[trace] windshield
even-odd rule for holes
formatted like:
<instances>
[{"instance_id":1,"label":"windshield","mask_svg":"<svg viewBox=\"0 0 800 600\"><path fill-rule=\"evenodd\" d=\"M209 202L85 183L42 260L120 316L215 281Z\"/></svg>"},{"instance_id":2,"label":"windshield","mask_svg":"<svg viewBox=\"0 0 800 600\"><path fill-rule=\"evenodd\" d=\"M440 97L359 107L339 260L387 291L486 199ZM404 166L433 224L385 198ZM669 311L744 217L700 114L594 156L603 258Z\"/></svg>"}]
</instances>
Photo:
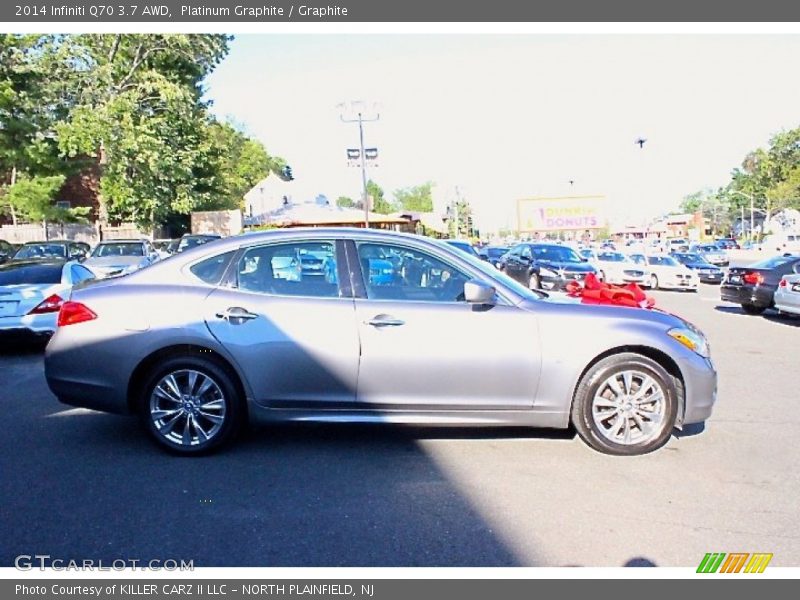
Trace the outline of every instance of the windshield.
<instances>
[{"instance_id":1,"label":"windshield","mask_svg":"<svg viewBox=\"0 0 800 600\"><path fill-rule=\"evenodd\" d=\"M486 249L486 253L489 258L498 258L508 252L509 248L501 247L490 247Z\"/></svg>"},{"instance_id":2,"label":"windshield","mask_svg":"<svg viewBox=\"0 0 800 600\"><path fill-rule=\"evenodd\" d=\"M625 262L627 258L623 254L616 252L600 252L598 255L598 260L605 262Z\"/></svg>"},{"instance_id":3,"label":"windshield","mask_svg":"<svg viewBox=\"0 0 800 600\"><path fill-rule=\"evenodd\" d=\"M542 260L567 263L581 263L581 259L575 251L570 248L561 246L532 246L531 249L536 260Z\"/></svg>"},{"instance_id":4,"label":"windshield","mask_svg":"<svg viewBox=\"0 0 800 600\"><path fill-rule=\"evenodd\" d=\"M636 254L635 255L631 255L630 254L629 259L636 264L646 264L646 259L644 255Z\"/></svg>"},{"instance_id":5,"label":"windshield","mask_svg":"<svg viewBox=\"0 0 800 600\"><path fill-rule=\"evenodd\" d=\"M478 255L473 246L467 242L452 240L447 241L448 244L457 248L473 256L478 256Z\"/></svg>"},{"instance_id":6,"label":"windshield","mask_svg":"<svg viewBox=\"0 0 800 600\"><path fill-rule=\"evenodd\" d=\"M97 258L119 256L144 256L143 247L141 243L131 242L125 243L107 243L99 244L95 249L92 256Z\"/></svg>"},{"instance_id":7,"label":"windshield","mask_svg":"<svg viewBox=\"0 0 800 600\"><path fill-rule=\"evenodd\" d=\"M34 244L27 244L20 249L14 257L16 259L49 258L66 258L66 245L62 244L40 243Z\"/></svg>"},{"instance_id":8,"label":"windshield","mask_svg":"<svg viewBox=\"0 0 800 600\"><path fill-rule=\"evenodd\" d=\"M676 260L683 264L694 264L692 263L706 264L707 262L703 257L697 254L691 253L682 253L678 254L673 255Z\"/></svg>"},{"instance_id":9,"label":"windshield","mask_svg":"<svg viewBox=\"0 0 800 600\"><path fill-rule=\"evenodd\" d=\"M652 256L647 258L650 265L671 266L679 266L679 264L674 258L667 256L662 257L658 256Z\"/></svg>"}]
</instances>

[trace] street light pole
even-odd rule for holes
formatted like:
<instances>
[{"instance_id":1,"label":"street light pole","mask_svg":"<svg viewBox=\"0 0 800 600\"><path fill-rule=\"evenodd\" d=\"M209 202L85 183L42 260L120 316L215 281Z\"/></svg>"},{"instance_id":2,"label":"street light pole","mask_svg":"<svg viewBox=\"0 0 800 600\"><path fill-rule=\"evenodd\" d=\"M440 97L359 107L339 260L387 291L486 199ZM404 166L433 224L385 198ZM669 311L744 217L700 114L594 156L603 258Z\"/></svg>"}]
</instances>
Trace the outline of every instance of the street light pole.
<instances>
[{"instance_id":1,"label":"street light pole","mask_svg":"<svg viewBox=\"0 0 800 600\"><path fill-rule=\"evenodd\" d=\"M362 108L355 108L365 103L355 101L350 103L351 109L356 111L356 118L346 119L342 113L339 118L344 122L351 123L357 122L359 127L360 154L362 182L362 195L364 210L364 224L365 228L369 228L369 199L367 187L366 160L364 138L364 130L363 123L378 121L381 115L377 112L373 118L365 118ZM345 104L339 104L340 108L345 108Z\"/></svg>"},{"instance_id":2,"label":"street light pole","mask_svg":"<svg viewBox=\"0 0 800 600\"><path fill-rule=\"evenodd\" d=\"M749 233L750 241L753 241L754 223L754 196L745 193L737 190L735 190L729 193L738 194L750 200L750 231ZM742 223L744 223L744 207L742 207Z\"/></svg>"}]
</instances>

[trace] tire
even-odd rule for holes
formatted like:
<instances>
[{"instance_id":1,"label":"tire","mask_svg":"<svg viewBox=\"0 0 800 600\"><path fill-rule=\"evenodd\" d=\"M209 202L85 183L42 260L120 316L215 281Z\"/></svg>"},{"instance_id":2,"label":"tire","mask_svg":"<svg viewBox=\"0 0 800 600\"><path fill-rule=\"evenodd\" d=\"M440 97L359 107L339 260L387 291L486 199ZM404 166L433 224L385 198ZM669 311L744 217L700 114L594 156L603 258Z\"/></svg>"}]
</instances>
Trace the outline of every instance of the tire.
<instances>
[{"instance_id":1,"label":"tire","mask_svg":"<svg viewBox=\"0 0 800 600\"><path fill-rule=\"evenodd\" d=\"M534 272L530 274L528 287L531 289L536 289L536 290L540 289L541 284L540 282L540 278L538 274Z\"/></svg>"},{"instance_id":2,"label":"tire","mask_svg":"<svg viewBox=\"0 0 800 600\"><path fill-rule=\"evenodd\" d=\"M158 365L148 376L142 388L138 406L141 419L152 439L163 448L180 455L198 455L207 453L220 447L235 437L246 420L246 405L228 371L216 362L205 357L188 355L173 357Z\"/></svg>"},{"instance_id":3,"label":"tire","mask_svg":"<svg viewBox=\"0 0 800 600\"><path fill-rule=\"evenodd\" d=\"M676 422L681 384L658 363L647 357L634 353L621 353L604 358L591 367L583 376L576 389L571 412L571 420L579 435L591 448L605 454L627 456L646 454L663 446L669 439ZM636 397L639 392L645 394L639 402ZM613 381L620 393L614 392Z\"/></svg>"},{"instance_id":4,"label":"tire","mask_svg":"<svg viewBox=\"0 0 800 600\"><path fill-rule=\"evenodd\" d=\"M741 305L742 309L746 314L751 315L759 315L763 313L766 309L766 307L758 306L756 305L743 303Z\"/></svg>"},{"instance_id":5,"label":"tire","mask_svg":"<svg viewBox=\"0 0 800 600\"><path fill-rule=\"evenodd\" d=\"M658 278L654 273L650 278L650 289L655 290L659 289L659 283Z\"/></svg>"}]
</instances>

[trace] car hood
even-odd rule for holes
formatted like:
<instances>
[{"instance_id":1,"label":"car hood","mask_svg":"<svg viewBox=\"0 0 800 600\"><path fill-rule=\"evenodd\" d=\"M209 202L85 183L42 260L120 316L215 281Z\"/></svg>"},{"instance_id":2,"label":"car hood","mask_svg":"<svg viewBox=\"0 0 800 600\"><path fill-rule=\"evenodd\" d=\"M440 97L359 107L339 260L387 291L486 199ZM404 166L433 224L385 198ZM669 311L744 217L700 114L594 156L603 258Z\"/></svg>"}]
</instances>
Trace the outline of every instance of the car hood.
<instances>
[{"instance_id":1,"label":"car hood","mask_svg":"<svg viewBox=\"0 0 800 600\"><path fill-rule=\"evenodd\" d=\"M110 256L108 257L93 257L86 260L83 264L88 267L108 268L111 267L127 267L132 265L136 265L144 261L146 257L136 256Z\"/></svg>"},{"instance_id":2,"label":"car hood","mask_svg":"<svg viewBox=\"0 0 800 600\"><path fill-rule=\"evenodd\" d=\"M600 320L628 320L643 321L662 326L667 329L674 327L688 327L696 329L691 323L678 316L658 308L647 309L615 305L595 304L585 304L581 302L580 298L572 297L565 294L553 294L547 298L523 301L521 308L535 312L539 312L543 309L557 313L564 317L579 316L585 318L596 318Z\"/></svg>"}]
</instances>

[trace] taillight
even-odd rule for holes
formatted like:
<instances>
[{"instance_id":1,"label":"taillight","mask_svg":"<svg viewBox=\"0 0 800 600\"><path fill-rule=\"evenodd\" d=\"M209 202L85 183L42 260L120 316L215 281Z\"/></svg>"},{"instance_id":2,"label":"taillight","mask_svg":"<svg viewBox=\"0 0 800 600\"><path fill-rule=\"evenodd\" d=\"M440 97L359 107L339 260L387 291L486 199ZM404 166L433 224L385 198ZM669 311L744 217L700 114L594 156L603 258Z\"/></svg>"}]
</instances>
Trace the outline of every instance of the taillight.
<instances>
[{"instance_id":1,"label":"taillight","mask_svg":"<svg viewBox=\"0 0 800 600\"><path fill-rule=\"evenodd\" d=\"M44 314L58 312L60 309L64 301L60 296L54 294L48 297L29 312L28 314Z\"/></svg>"},{"instance_id":2,"label":"taillight","mask_svg":"<svg viewBox=\"0 0 800 600\"><path fill-rule=\"evenodd\" d=\"M93 320L97 318L97 314L83 304L78 302L68 301L63 303L59 312L57 326L61 327Z\"/></svg>"},{"instance_id":3,"label":"taillight","mask_svg":"<svg viewBox=\"0 0 800 600\"><path fill-rule=\"evenodd\" d=\"M743 277L743 281L748 284L755 285L759 285L763 283L764 279L762 274L757 272L747 272Z\"/></svg>"},{"instance_id":4,"label":"taillight","mask_svg":"<svg viewBox=\"0 0 800 600\"><path fill-rule=\"evenodd\" d=\"M783 288L788 286L786 279L781 279L778 286Z\"/></svg>"}]
</instances>

